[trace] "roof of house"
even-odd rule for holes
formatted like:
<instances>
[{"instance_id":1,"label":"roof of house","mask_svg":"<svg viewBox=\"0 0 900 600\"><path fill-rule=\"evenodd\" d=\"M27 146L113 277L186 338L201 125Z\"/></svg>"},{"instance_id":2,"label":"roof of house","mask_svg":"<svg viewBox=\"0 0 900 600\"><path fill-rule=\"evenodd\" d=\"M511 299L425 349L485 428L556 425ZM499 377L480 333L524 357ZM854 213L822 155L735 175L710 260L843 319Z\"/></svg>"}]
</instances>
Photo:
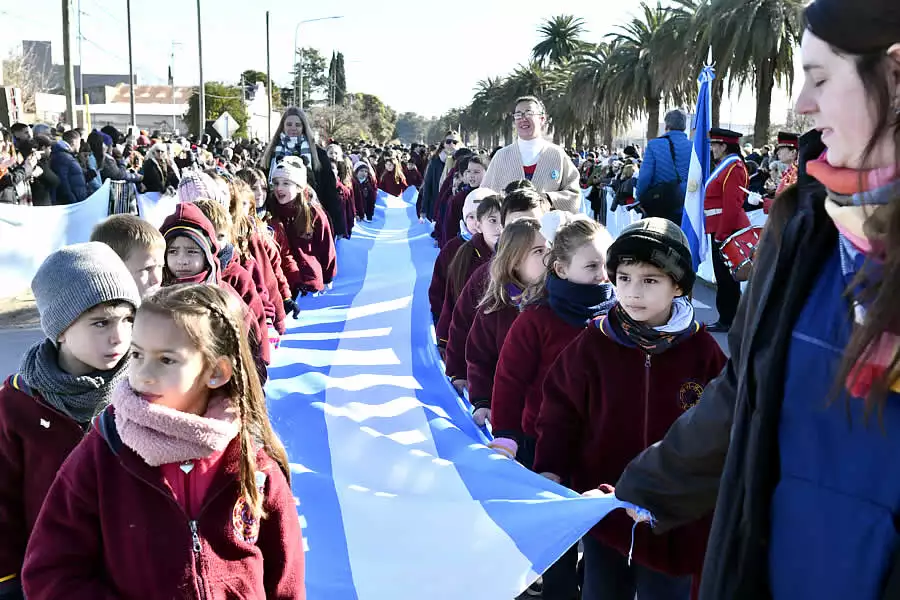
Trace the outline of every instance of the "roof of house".
<instances>
[{"instance_id":1,"label":"roof of house","mask_svg":"<svg viewBox=\"0 0 900 600\"><path fill-rule=\"evenodd\" d=\"M135 104L173 104L172 92L173 88L167 85L136 85L135 90ZM107 92L107 103L129 103L130 86L126 84L119 84ZM187 103L192 94L197 90L193 87L174 87L175 96L174 103L178 104Z\"/></svg>"}]
</instances>

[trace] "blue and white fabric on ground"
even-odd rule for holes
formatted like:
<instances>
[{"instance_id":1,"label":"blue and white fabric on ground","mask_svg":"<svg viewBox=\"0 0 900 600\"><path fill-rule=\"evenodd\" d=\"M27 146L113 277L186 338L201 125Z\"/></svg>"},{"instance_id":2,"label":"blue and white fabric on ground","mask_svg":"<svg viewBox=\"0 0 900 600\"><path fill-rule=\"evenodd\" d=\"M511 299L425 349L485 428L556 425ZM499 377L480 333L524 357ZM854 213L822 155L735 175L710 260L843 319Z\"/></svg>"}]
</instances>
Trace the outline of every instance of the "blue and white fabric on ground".
<instances>
[{"instance_id":1,"label":"blue and white fabric on ground","mask_svg":"<svg viewBox=\"0 0 900 600\"><path fill-rule=\"evenodd\" d=\"M614 498L582 498L484 447L485 434L474 425L464 404L442 374L431 328L427 292L436 255L428 224L418 224L414 193L404 200L380 193L373 223L357 223L351 239L338 244L339 271L333 289L318 297L302 298L300 320L291 322L270 367L267 393L272 421L287 448L307 553L307 591L309 600L430 599L498 600L514 598L609 511L625 505Z\"/></svg>"}]
</instances>

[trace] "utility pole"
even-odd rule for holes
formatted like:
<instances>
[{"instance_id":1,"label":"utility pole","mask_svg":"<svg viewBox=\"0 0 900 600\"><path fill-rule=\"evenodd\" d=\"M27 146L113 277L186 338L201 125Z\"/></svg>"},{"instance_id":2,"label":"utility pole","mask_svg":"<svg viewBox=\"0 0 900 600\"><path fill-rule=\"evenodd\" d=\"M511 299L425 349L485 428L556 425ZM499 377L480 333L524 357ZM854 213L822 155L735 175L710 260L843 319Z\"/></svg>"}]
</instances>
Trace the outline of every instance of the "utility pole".
<instances>
[{"instance_id":1,"label":"utility pole","mask_svg":"<svg viewBox=\"0 0 900 600\"><path fill-rule=\"evenodd\" d=\"M303 48L298 46L298 34L300 26L306 23L316 22L330 20L342 19L343 15L338 15L305 20L298 22L295 27L294 47L295 53L295 69L298 82L294 87L295 94L295 105L303 110L303 87L302 74ZM297 93L298 87L300 92Z\"/></svg>"},{"instance_id":2,"label":"utility pole","mask_svg":"<svg viewBox=\"0 0 900 600\"><path fill-rule=\"evenodd\" d=\"M205 131L206 112L205 101L205 86L203 74L202 34L201 21L201 0L196 0L197 12L198 38L199 66L199 132L198 145Z\"/></svg>"},{"instance_id":3,"label":"utility pole","mask_svg":"<svg viewBox=\"0 0 900 600\"><path fill-rule=\"evenodd\" d=\"M173 40L171 43L171 53L169 73L169 80L168 82L171 88L172 102L172 122L173 136L177 128L176 117L175 91L174 74L175 45L178 43Z\"/></svg>"},{"instance_id":4,"label":"utility pole","mask_svg":"<svg viewBox=\"0 0 900 600\"><path fill-rule=\"evenodd\" d=\"M78 93L76 97L76 102L84 104L84 83L83 70L82 36L81 19L82 14L81 7L81 0L78 0L77 8L78 14L77 18L78 38L79 77Z\"/></svg>"},{"instance_id":5,"label":"utility pole","mask_svg":"<svg viewBox=\"0 0 900 600\"><path fill-rule=\"evenodd\" d=\"M298 54L298 74L297 76L298 80L299 94L296 105L303 110L303 78L302 80L303 73L303 50L304 49L300 48L296 50Z\"/></svg>"},{"instance_id":6,"label":"utility pole","mask_svg":"<svg viewBox=\"0 0 900 600\"><path fill-rule=\"evenodd\" d=\"M75 120L75 88L74 71L72 61L70 26L71 8L71 0L62 0L63 42L64 68L64 84L66 99L66 119L73 128L78 126Z\"/></svg>"},{"instance_id":7,"label":"utility pole","mask_svg":"<svg viewBox=\"0 0 900 600\"><path fill-rule=\"evenodd\" d=\"M135 81L133 67L132 37L131 14L130 6L132 0L126 0L126 7L127 26L128 46L129 78L130 121L132 132L136 127L135 94Z\"/></svg>"},{"instance_id":8,"label":"utility pole","mask_svg":"<svg viewBox=\"0 0 900 600\"><path fill-rule=\"evenodd\" d=\"M266 50L267 72L267 102L268 108L267 123L268 139L271 140L272 136L272 83L270 57L270 15L269 11L266 11Z\"/></svg>"}]
</instances>

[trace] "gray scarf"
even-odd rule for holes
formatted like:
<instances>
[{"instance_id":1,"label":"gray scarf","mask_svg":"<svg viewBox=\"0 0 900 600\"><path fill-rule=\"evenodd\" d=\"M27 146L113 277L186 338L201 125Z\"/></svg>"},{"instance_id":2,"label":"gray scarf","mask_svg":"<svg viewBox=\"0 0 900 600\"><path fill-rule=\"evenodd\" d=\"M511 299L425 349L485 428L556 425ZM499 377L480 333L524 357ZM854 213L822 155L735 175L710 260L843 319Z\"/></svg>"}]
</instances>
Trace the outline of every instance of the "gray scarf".
<instances>
[{"instance_id":1,"label":"gray scarf","mask_svg":"<svg viewBox=\"0 0 900 600\"><path fill-rule=\"evenodd\" d=\"M39 393L47 404L82 425L86 425L110 402L112 391L116 385L127 377L127 356L114 368L108 371L96 371L86 375L77 376L67 373L60 368L58 362L58 351L54 343L48 338L31 347L23 358L19 371L22 377L29 386Z\"/></svg>"}]
</instances>

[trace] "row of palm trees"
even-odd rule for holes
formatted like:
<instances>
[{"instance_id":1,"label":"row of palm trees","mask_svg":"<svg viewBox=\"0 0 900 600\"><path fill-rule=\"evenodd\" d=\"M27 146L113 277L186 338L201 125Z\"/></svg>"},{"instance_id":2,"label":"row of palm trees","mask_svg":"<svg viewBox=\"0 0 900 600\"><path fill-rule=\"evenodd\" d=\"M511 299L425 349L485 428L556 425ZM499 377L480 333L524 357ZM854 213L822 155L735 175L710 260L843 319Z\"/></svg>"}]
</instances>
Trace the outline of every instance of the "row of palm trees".
<instances>
[{"instance_id":1,"label":"row of palm trees","mask_svg":"<svg viewBox=\"0 0 900 600\"><path fill-rule=\"evenodd\" d=\"M593 144L598 140L611 147L614 133L639 118L647 118L646 139L657 137L662 105L691 106L696 96L696 78L710 54L718 76L713 85L713 126L718 125L723 91L752 86L756 96L756 116L753 135L755 145L766 143L770 125L770 106L775 85L791 88L793 81L793 55L803 31L801 14L804 0L673 0L666 6L641 2L639 14L594 44L584 40L585 21L569 14L550 18L539 27L540 41L534 47L530 61L504 77L489 78L478 82L470 105L446 115L468 132L477 134L482 145L494 146L511 135L510 106L518 96L535 95L544 100L557 144Z\"/></svg>"}]
</instances>

